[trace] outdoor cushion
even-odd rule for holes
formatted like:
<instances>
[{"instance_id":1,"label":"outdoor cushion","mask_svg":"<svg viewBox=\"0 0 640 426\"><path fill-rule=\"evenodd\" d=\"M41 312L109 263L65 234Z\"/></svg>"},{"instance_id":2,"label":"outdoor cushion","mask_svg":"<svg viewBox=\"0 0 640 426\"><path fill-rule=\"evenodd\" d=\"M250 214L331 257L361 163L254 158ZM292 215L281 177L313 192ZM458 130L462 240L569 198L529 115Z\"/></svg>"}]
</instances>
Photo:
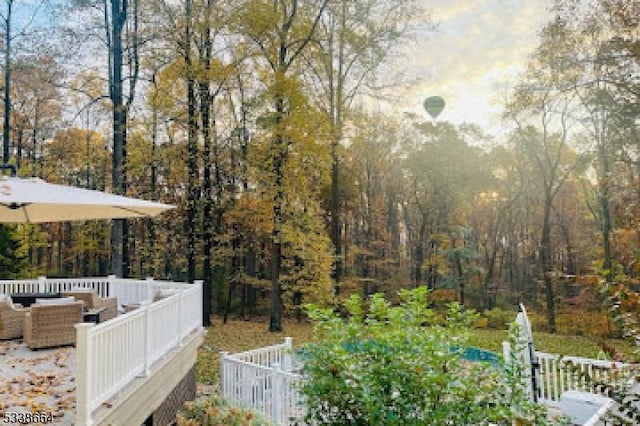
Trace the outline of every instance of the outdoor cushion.
<instances>
[{"instance_id":1,"label":"outdoor cushion","mask_svg":"<svg viewBox=\"0 0 640 426\"><path fill-rule=\"evenodd\" d=\"M29 312L25 315L23 331L24 340L28 347L33 349L71 344L75 344L76 340L76 330L74 324L83 322L83 308L84 304L81 300L76 302L53 305L32 304Z\"/></svg>"},{"instance_id":2,"label":"outdoor cushion","mask_svg":"<svg viewBox=\"0 0 640 426\"><path fill-rule=\"evenodd\" d=\"M107 308L99 314L99 321L102 322L117 316L117 297L107 297L103 298L98 295L97 291L93 290L89 291L83 291L74 290L62 292L62 297L75 297L76 300L80 300L84 302L85 311L86 310L92 309Z\"/></svg>"},{"instance_id":3,"label":"outdoor cushion","mask_svg":"<svg viewBox=\"0 0 640 426\"><path fill-rule=\"evenodd\" d=\"M0 302L0 339L11 339L21 337L23 334L23 324L25 316L29 309L25 309L20 306L21 305L15 306L11 303L11 297L4 297Z\"/></svg>"},{"instance_id":4,"label":"outdoor cushion","mask_svg":"<svg viewBox=\"0 0 640 426\"><path fill-rule=\"evenodd\" d=\"M54 298L36 298L35 304L45 305L56 305L67 304L75 302L75 298L71 296L70 297Z\"/></svg>"}]
</instances>

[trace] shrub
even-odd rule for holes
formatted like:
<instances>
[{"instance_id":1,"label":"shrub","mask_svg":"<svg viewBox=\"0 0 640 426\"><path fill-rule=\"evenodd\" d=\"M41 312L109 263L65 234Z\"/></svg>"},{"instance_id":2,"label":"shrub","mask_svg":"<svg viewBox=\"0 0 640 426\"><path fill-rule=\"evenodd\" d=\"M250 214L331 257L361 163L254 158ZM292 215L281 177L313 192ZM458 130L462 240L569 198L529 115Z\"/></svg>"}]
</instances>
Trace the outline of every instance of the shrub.
<instances>
[{"instance_id":1,"label":"shrub","mask_svg":"<svg viewBox=\"0 0 640 426\"><path fill-rule=\"evenodd\" d=\"M588 311L576 309L570 309L565 312L559 312L556 316L556 325L558 333L570 335L585 335L602 338L620 338L619 330L612 323L604 312L594 311Z\"/></svg>"},{"instance_id":2,"label":"shrub","mask_svg":"<svg viewBox=\"0 0 640 426\"><path fill-rule=\"evenodd\" d=\"M509 324L512 323L514 319L517 315L517 311L504 310L500 308L492 308L494 309L487 310L482 313L482 317L486 318L487 322L487 327L493 329L505 330L508 329Z\"/></svg>"},{"instance_id":3,"label":"shrub","mask_svg":"<svg viewBox=\"0 0 640 426\"><path fill-rule=\"evenodd\" d=\"M217 397L197 402L187 402L182 410L178 414L176 418L176 424L179 426L266 426L270 424L268 421L261 418L252 412L230 405L223 400Z\"/></svg>"},{"instance_id":4,"label":"shrub","mask_svg":"<svg viewBox=\"0 0 640 426\"><path fill-rule=\"evenodd\" d=\"M467 339L467 331L475 315L465 311L456 303L449 305L444 324L433 324L434 313L428 306L426 288L400 291L400 305L393 307L379 294L371 297L367 313L360 297L354 295L346 301L348 317L345 321L329 309L309 307L309 315L313 322L319 341L305 348L305 374L307 378L301 385L301 391L305 395L308 409L306 422L319 424L386 425L430 425L508 423L515 419L536 424L548 424L544 408L530 402L521 387L523 382L519 381L523 368L511 362L501 371L493 370L481 363L467 363L460 358Z\"/></svg>"}]
</instances>

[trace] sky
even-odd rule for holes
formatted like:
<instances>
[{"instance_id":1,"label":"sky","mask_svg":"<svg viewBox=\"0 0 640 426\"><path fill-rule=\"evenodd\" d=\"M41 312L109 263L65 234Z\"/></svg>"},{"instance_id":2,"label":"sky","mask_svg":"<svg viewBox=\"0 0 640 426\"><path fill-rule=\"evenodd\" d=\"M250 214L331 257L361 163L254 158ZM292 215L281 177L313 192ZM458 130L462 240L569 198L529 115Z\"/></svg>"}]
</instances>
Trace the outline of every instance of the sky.
<instances>
[{"instance_id":1,"label":"sky","mask_svg":"<svg viewBox=\"0 0 640 426\"><path fill-rule=\"evenodd\" d=\"M470 122L478 124L491 135L499 136L506 127L500 121L504 98L517 79L518 74L524 70L528 56L535 50L539 41L538 34L543 25L551 18L548 9L551 0L426 0L438 28L428 39L415 43L409 49L406 66L422 77L404 97L403 111L418 113L430 118L422 108L423 100L429 96L438 95L444 98L446 105L438 120L455 123Z\"/></svg>"}]
</instances>

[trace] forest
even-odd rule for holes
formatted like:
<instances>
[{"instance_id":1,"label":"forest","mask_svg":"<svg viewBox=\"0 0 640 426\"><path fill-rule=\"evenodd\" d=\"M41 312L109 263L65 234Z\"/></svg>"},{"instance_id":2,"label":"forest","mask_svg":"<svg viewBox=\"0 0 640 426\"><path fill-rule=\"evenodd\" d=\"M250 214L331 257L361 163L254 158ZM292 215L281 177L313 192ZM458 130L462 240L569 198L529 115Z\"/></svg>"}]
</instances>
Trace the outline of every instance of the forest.
<instances>
[{"instance_id":1,"label":"forest","mask_svg":"<svg viewBox=\"0 0 640 426\"><path fill-rule=\"evenodd\" d=\"M36 2L6 0L0 8L0 32L2 60L3 160L18 165L19 175L170 203L178 207L154 220L102 221L2 227L0 270L3 277L115 275L205 282L205 325L210 314L268 318L270 331L282 329L282 315L300 315L303 303L336 304L351 293L394 295L399 289L427 286L435 302L455 300L476 310L513 309L521 300L545 316L549 332L556 331L556 313L573 310L602 311L599 297L603 285L631 309L638 306L640 175L640 3L636 0L548 0L553 17L539 32L539 42L517 84L504 99L504 137L496 139L474 124L454 124L378 105L394 103L393 91L410 81L395 77L389 67L401 59L402 46L418 36L417 26L437 37L426 0L81 0Z\"/></svg>"}]
</instances>

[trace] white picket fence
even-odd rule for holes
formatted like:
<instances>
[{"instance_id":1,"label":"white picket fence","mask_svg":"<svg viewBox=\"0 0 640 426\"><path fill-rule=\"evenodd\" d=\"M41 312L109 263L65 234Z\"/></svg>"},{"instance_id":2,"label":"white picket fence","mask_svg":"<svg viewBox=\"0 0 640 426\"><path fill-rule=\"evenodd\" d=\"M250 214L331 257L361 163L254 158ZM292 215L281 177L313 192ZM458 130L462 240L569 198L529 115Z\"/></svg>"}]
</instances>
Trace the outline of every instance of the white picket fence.
<instances>
[{"instance_id":1,"label":"white picket fence","mask_svg":"<svg viewBox=\"0 0 640 426\"><path fill-rule=\"evenodd\" d=\"M157 290L176 290L170 296L151 304L143 304L137 309L100 324L76 323L76 424L93 425L92 412L138 377L148 377L154 363L183 345L184 340L193 333L202 328L202 281L192 284L158 281L149 278L145 280L120 279L112 276L104 278L52 279L41 277L35 280L0 281L0 294L35 292L61 292L81 287L95 289L102 297L117 297L119 305L150 301Z\"/></svg>"},{"instance_id":2,"label":"white picket fence","mask_svg":"<svg viewBox=\"0 0 640 426\"><path fill-rule=\"evenodd\" d=\"M592 393L606 396L607 386L621 386L627 383L632 373L632 364L573 356L565 356L536 351L536 356L539 366L536 376L537 394L537 401L549 405L556 405L563 393L567 391L575 391ZM506 359L511 356L511 350L508 342L503 342L503 357ZM524 380L528 387L531 383L531 374L527 369Z\"/></svg>"},{"instance_id":3,"label":"white picket fence","mask_svg":"<svg viewBox=\"0 0 640 426\"><path fill-rule=\"evenodd\" d=\"M631 365L619 362L600 360L571 356L564 356L540 352L536 352L540 366L539 401L545 403L553 403L559 400L561 395L566 391L572 390L605 395L605 387L598 385L602 384L619 385L628 380L631 372Z\"/></svg>"},{"instance_id":4,"label":"white picket fence","mask_svg":"<svg viewBox=\"0 0 640 426\"><path fill-rule=\"evenodd\" d=\"M303 378L300 374L293 372L294 364L291 354L292 338L286 337L283 344L270 346L236 354L221 352L221 391L224 398L243 408L251 410L280 425L288 425L302 422L305 412L303 397L297 389Z\"/></svg>"},{"instance_id":5,"label":"white picket fence","mask_svg":"<svg viewBox=\"0 0 640 426\"><path fill-rule=\"evenodd\" d=\"M303 376L292 371L294 367L291 355L292 339L287 337L283 344L266 347L235 354L221 352L221 390L224 398L241 407L259 413L279 425L303 424L303 419L305 412L304 400L298 389L299 384L304 380ZM556 406L562 393L572 390L602 394L602 388L595 385L599 383L618 383L627 379L632 366L624 363L536 352L540 364L539 403Z\"/></svg>"}]
</instances>

